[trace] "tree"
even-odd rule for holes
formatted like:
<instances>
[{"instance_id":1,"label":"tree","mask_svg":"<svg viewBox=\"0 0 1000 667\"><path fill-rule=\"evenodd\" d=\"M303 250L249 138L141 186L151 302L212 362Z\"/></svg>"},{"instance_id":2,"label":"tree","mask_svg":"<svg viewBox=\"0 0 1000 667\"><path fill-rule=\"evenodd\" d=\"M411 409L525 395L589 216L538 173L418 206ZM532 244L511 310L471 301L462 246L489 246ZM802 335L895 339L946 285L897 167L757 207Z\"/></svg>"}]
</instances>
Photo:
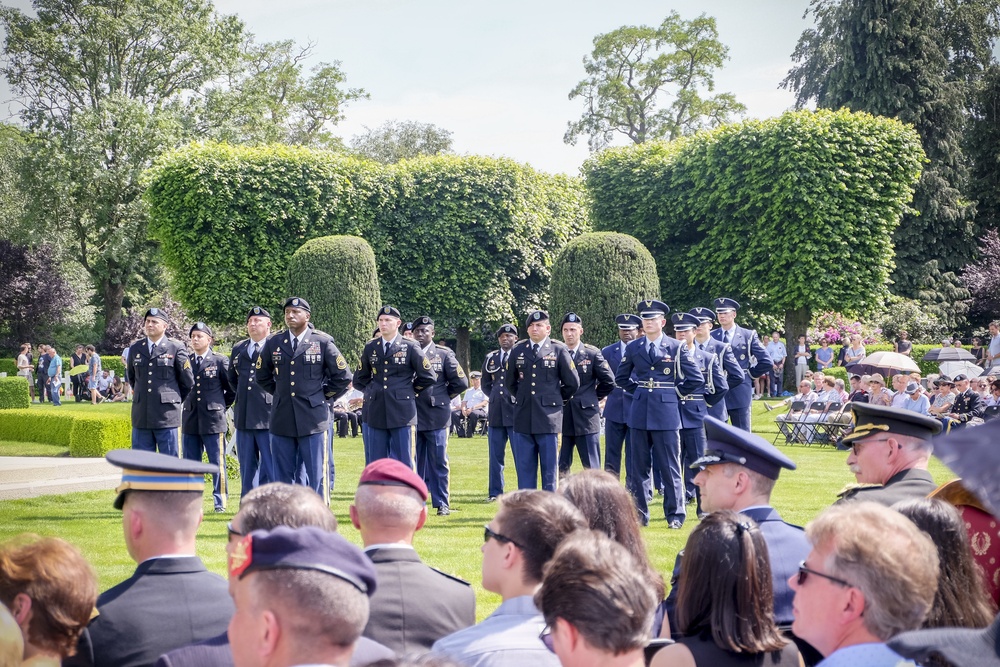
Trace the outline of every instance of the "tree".
<instances>
[{"instance_id":1,"label":"tree","mask_svg":"<svg viewBox=\"0 0 1000 667\"><path fill-rule=\"evenodd\" d=\"M434 125L415 121L388 121L382 125L375 128L365 128L365 132L354 136L350 142L352 149L362 156L384 164L393 164L401 160L452 152L452 133Z\"/></svg>"},{"instance_id":2,"label":"tree","mask_svg":"<svg viewBox=\"0 0 1000 667\"><path fill-rule=\"evenodd\" d=\"M8 240L0 240L0 284L4 285L0 292L0 348L16 350L19 343L41 341L41 337L51 337L54 325L63 320L74 305L74 295L69 285L53 267L56 263L56 252L52 245L40 245L34 248L16 244Z\"/></svg>"},{"instance_id":3,"label":"tree","mask_svg":"<svg viewBox=\"0 0 1000 667\"><path fill-rule=\"evenodd\" d=\"M971 120L967 134L966 150L971 162L969 196L977 202L977 224L980 230L1000 229L1000 65L993 65L985 71L972 106Z\"/></svg>"},{"instance_id":4,"label":"tree","mask_svg":"<svg viewBox=\"0 0 1000 667\"><path fill-rule=\"evenodd\" d=\"M594 38L594 51L583 60L587 78L579 82L569 95L569 99L583 98L585 106L581 120L569 123L564 138L565 143L575 144L579 136L588 136L590 151L596 151L610 144L616 133L623 134L635 143L664 138L671 140L706 127L715 127L744 112L745 108L730 92L704 97L702 91L714 91L714 71L728 59L728 48L719 41L715 19L704 14L691 21L682 20L677 12L671 12L658 28L646 26L625 26Z\"/></svg>"},{"instance_id":5,"label":"tree","mask_svg":"<svg viewBox=\"0 0 1000 667\"><path fill-rule=\"evenodd\" d=\"M815 102L819 107L834 109L845 107L894 118L916 126L929 161L915 190L913 207L893 234L897 265L893 276L895 293L916 298L920 292L927 294L928 274L956 271L968 261L973 246L975 206L962 194L967 186L968 171L962 147L967 109L978 73L991 61L990 42L997 34L996 6L980 0L813 0L808 11L816 18L816 28L804 31L792 56L797 63L782 84L796 93L799 107ZM948 282L939 275L930 277L930 283ZM932 300L947 299L946 293L934 293Z\"/></svg>"},{"instance_id":6,"label":"tree","mask_svg":"<svg viewBox=\"0 0 1000 667\"><path fill-rule=\"evenodd\" d=\"M339 349L353 368L360 364L360 353L371 338L373 325L382 302L375 257L370 245L364 239L353 236L328 236L313 239L305 243L292 255L287 268L288 294L300 296L309 301L312 311L312 321L318 329L333 336Z\"/></svg>"},{"instance_id":7,"label":"tree","mask_svg":"<svg viewBox=\"0 0 1000 667\"><path fill-rule=\"evenodd\" d=\"M1000 312L1000 235L995 228L987 231L980 240L976 261L965 268L962 277L962 281L972 296L972 313L978 324L983 325L996 318L996 314Z\"/></svg>"},{"instance_id":8,"label":"tree","mask_svg":"<svg viewBox=\"0 0 1000 667\"><path fill-rule=\"evenodd\" d=\"M601 347L618 340L614 319L618 314L633 312L636 304L643 299L660 297L659 284L655 261L647 249L634 237L614 232L595 232L581 235L568 243L559 254L552 269L549 306L555 327L565 313L574 312L583 320L586 342Z\"/></svg>"}]
</instances>

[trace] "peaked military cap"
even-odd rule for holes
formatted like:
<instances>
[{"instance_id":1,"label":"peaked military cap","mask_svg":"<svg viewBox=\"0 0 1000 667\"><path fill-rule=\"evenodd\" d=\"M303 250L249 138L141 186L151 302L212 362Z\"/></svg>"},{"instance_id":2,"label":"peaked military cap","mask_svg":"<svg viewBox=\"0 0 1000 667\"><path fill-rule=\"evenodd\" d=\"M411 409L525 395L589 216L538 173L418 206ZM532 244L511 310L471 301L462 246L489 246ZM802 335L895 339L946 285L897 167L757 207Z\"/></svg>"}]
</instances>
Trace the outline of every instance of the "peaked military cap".
<instances>
[{"instance_id":1,"label":"peaked military cap","mask_svg":"<svg viewBox=\"0 0 1000 667\"><path fill-rule=\"evenodd\" d=\"M379 311L378 316L386 315L394 317L398 319L402 319L400 312L396 307L385 305Z\"/></svg>"},{"instance_id":2,"label":"peaked military cap","mask_svg":"<svg viewBox=\"0 0 1000 667\"><path fill-rule=\"evenodd\" d=\"M723 312L738 311L740 308L740 304L733 299L724 297L714 299L714 305L717 312Z\"/></svg>"},{"instance_id":3,"label":"peaked military cap","mask_svg":"<svg viewBox=\"0 0 1000 667\"><path fill-rule=\"evenodd\" d=\"M203 322L198 321L192 326L189 331L189 336L196 331L203 332L209 336L214 338L214 334L209 326Z\"/></svg>"},{"instance_id":4,"label":"peaked military cap","mask_svg":"<svg viewBox=\"0 0 1000 667\"><path fill-rule=\"evenodd\" d=\"M298 297L290 297L284 302L283 310L292 307L301 309L311 313L311 309L309 303L305 299Z\"/></svg>"},{"instance_id":5,"label":"peaked military cap","mask_svg":"<svg viewBox=\"0 0 1000 667\"><path fill-rule=\"evenodd\" d=\"M122 482L116 489L117 496L114 502L114 509L122 509L126 493L130 491L191 492L203 493L206 473L218 472L218 468L210 464L142 450L119 449L110 451L106 454L106 461L122 469Z\"/></svg>"},{"instance_id":6,"label":"peaked military cap","mask_svg":"<svg viewBox=\"0 0 1000 667\"><path fill-rule=\"evenodd\" d=\"M642 319L653 319L659 317L665 317L670 311L670 307L661 301L655 300L645 300L639 302L636 307L637 311Z\"/></svg>"},{"instance_id":7,"label":"peaked military cap","mask_svg":"<svg viewBox=\"0 0 1000 667\"><path fill-rule=\"evenodd\" d=\"M170 321L168 316L164 310L156 307L154 307L147 310L143 318L151 318L149 317L160 319L165 322L169 323Z\"/></svg>"},{"instance_id":8,"label":"peaked military cap","mask_svg":"<svg viewBox=\"0 0 1000 667\"><path fill-rule=\"evenodd\" d=\"M433 326L434 324L433 320L428 316L424 316L418 317L418 318L412 322L412 328L416 329L415 328L419 326Z\"/></svg>"},{"instance_id":9,"label":"peaked military cap","mask_svg":"<svg viewBox=\"0 0 1000 667\"><path fill-rule=\"evenodd\" d=\"M549 320L549 315L546 311L542 310L535 310L528 314L525 324L526 328L535 322L545 321Z\"/></svg>"},{"instance_id":10,"label":"peaked military cap","mask_svg":"<svg viewBox=\"0 0 1000 667\"><path fill-rule=\"evenodd\" d=\"M687 331L695 328L701 324L701 320L690 313L680 312L672 315L671 318L675 331Z\"/></svg>"},{"instance_id":11,"label":"peaked military cap","mask_svg":"<svg viewBox=\"0 0 1000 667\"><path fill-rule=\"evenodd\" d=\"M496 335L498 337L503 334L512 334L517 337L517 331L516 327L512 324L507 323L503 325L497 330Z\"/></svg>"},{"instance_id":12,"label":"peaked military cap","mask_svg":"<svg viewBox=\"0 0 1000 667\"><path fill-rule=\"evenodd\" d=\"M884 433L910 436L926 440L941 432L942 424L936 419L922 415L906 409L881 406L867 403L851 403L855 425L850 434L843 436L842 443L847 444L878 433Z\"/></svg>"},{"instance_id":13,"label":"peaked military cap","mask_svg":"<svg viewBox=\"0 0 1000 667\"><path fill-rule=\"evenodd\" d=\"M257 316L266 318L271 319L270 313L265 309L259 306L255 306L251 308L247 316L248 321L253 317Z\"/></svg>"},{"instance_id":14,"label":"peaked military cap","mask_svg":"<svg viewBox=\"0 0 1000 667\"><path fill-rule=\"evenodd\" d=\"M782 467L791 470L796 469L796 464L765 439L759 436L736 428L711 416L706 416L705 421L707 441L704 455L691 464L691 468L700 468L711 465L725 463L735 463L743 466L773 480L777 480Z\"/></svg>"},{"instance_id":15,"label":"peaked military cap","mask_svg":"<svg viewBox=\"0 0 1000 667\"><path fill-rule=\"evenodd\" d=\"M561 326L567 323L573 323L582 325L582 319L575 313L570 312L566 314L563 318L560 325Z\"/></svg>"},{"instance_id":16,"label":"peaked military cap","mask_svg":"<svg viewBox=\"0 0 1000 667\"><path fill-rule=\"evenodd\" d=\"M711 322L716 319L716 315L714 311L708 308L702 307L695 307L689 311L689 313L699 319L700 323Z\"/></svg>"},{"instance_id":17,"label":"peaked military cap","mask_svg":"<svg viewBox=\"0 0 1000 667\"><path fill-rule=\"evenodd\" d=\"M632 314L621 314L616 316L615 321L619 329L626 330L637 329L641 324L641 318Z\"/></svg>"}]
</instances>

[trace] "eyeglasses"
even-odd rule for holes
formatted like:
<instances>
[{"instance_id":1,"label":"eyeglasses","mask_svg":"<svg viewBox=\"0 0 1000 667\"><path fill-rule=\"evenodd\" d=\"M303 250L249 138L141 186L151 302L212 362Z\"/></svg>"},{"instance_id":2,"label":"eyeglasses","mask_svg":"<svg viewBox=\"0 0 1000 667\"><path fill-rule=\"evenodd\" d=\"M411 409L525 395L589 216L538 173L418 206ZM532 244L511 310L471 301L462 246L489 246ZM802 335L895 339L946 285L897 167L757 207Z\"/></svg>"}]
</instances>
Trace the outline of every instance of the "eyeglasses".
<instances>
[{"instance_id":1,"label":"eyeglasses","mask_svg":"<svg viewBox=\"0 0 1000 667\"><path fill-rule=\"evenodd\" d=\"M552 628L550 624L546 624L539 634L538 637L544 645L550 652L555 653L554 644L554 639L552 635Z\"/></svg>"},{"instance_id":2,"label":"eyeglasses","mask_svg":"<svg viewBox=\"0 0 1000 667\"><path fill-rule=\"evenodd\" d=\"M811 574L831 581L847 588L854 588L853 584L846 581L806 567L805 561L801 561L798 568L798 572L796 581L798 586L802 586Z\"/></svg>"},{"instance_id":3,"label":"eyeglasses","mask_svg":"<svg viewBox=\"0 0 1000 667\"><path fill-rule=\"evenodd\" d=\"M239 531L234 528L232 522L227 522L227 528L228 534L230 538L235 537L244 537L245 533Z\"/></svg>"},{"instance_id":4,"label":"eyeglasses","mask_svg":"<svg viewBox=\"0 0 1000 667\"><path fill-rule=\"evenodd\" d=\"M859 455L860 449L863 445L871 443L876 442L888 441L888 438L878 438L876 439L866 440L859 442L852 443L851 447L854 455L857 456Z\"/></svg>"},{"instance_id":5,"label":"eyeglasses","mask_svg":"<svg viewBox=\"0 0 1000 667\"><path fill-rule=\"evenodd\" d=\"M512 539L494 531L488 525L484 525L484 542L488 542L491 538L501 543L509 543L522 549L524 548Z\"/></svg>"}]
</instances>

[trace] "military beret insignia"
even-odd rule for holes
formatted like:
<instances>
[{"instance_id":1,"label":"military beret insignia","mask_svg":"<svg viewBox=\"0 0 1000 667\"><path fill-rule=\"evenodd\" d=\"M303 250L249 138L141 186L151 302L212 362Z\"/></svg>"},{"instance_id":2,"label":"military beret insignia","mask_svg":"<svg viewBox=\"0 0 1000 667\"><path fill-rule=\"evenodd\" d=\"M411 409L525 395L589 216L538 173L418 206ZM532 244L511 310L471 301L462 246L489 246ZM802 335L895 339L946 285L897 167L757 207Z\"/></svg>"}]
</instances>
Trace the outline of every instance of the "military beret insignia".
<instances>
[{"instance_id":1,"label":"military beret insignia","mask_svg":"<svg viewBox=\"0 0 1000 667\"><path fill-rule=\"evenodd\" d=\"M261 309L259 306L253 308L253 313L256 315L260 315L261 311Z\"/></svg>"},{"instance_id":2,"label":"military beret insignia","mask_svg":"<svg viewBox=\"0 0 1000 667\"><path fill-rule=\"evenodd\" d=\"M533 319L536 320L536 321L541 319L541 313L537 312L535 314L534 312Z\"/></svg>"},{"instance_id":3,"label":"military beret insignia","mask_svg":"<svg viewBox=\"0 0 1000 667\"><path fill-rule=\"evenodd\" d=\"M384 313L382 314L389 314L391 313L391 309L389 307L385 307L382 312Z\"/></svg>"},{"instance_id":4,"label":"military beret insignia","mask_svg":"<svg viewBox=\"0 0 1000 667\"><path fill-rule=\"evenodd\" d=\"M156 316L160 314L159 311L159 309L154 307L150 309L150 314Z\"/></svg>"},{"instance_id":5,"label":"military beret insignia","mask_svg":"<svg viewBox=\"0 0 1000 667\"><path fill-rule=\"evenodd\" d=\"M294 298L292 301L292 305L296 307L297 307L300 305L300 301L298 298Z\"/></svg>"}]
</instances>

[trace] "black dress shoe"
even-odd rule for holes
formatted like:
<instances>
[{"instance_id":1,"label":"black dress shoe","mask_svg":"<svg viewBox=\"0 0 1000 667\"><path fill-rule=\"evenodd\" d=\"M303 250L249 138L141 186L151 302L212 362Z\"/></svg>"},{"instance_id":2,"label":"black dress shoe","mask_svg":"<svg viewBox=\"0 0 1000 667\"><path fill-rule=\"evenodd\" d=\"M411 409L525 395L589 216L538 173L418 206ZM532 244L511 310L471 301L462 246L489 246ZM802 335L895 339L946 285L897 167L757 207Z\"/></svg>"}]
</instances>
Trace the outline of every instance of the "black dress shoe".
<instances>
[{"instance_id":1,"label":"black dress shoe","mask_svg":"<svg viewBox=\"0 0 1000 667\"><path fill-rule=\"evenodd\" d=\"M451 511L448 506L442 506L437 509L437 515L440 516L445 516L450 515Z\"/></svg>"}]
</instances>

